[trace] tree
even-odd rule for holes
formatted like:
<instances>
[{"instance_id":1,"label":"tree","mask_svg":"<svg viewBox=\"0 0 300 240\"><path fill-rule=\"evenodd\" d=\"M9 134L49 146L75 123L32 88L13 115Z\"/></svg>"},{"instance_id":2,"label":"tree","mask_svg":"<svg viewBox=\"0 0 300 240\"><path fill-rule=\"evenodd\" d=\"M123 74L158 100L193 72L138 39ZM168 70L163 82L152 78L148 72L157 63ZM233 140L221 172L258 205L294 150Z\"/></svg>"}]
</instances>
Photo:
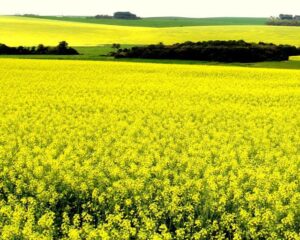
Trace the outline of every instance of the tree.
<instances>
[{"instance_id":1,"label":"tree","mask_svg":"<svg viewBox=\"0 0 300 240\"><path fill-rule=\"evenodd\" d=\"M288 45L278 45L260 42L261 43L248 43L242 40L236 41L233 40L229 41L217 41L195 42L191 42L179 43L171 45L158 44L154 44L146 46L141 46L133 47L130 49L120 49L116 52L110 54L117 58L135 58L158 59L177 59L207 61L230 62L250 62L273 61L282 61L288 60L290 56L300 55L300 48Z\"/></svg>"},{"instance_id":2,"label":"tree","mask_svg":"<svg viewBox=\"0 0 300 240\"><path fill-rule=\"evenodd\" d=\"M136 15L129 12L116 12L113 17L116 19L128 19L132 20L136 19L140 19L140 18L136 16Z\"/></svg>"},{"instance_id":3,"label":"tree","mask_svg":"<svg viewBox=\"0 0 300 240\"><path fill-rule=\"evenodd\" d=\"M34 54L41 55L45 54L52 55L77 55L79 54L76 49L69 47L67 42L63 41L62 41L55 47L45 46L42 44L40 44L36 47L26 47L22 46L14 47L9 47L4 44L0 44L0 54L8 54L23 55Z\"/></svg>"},{"instance_id":4,"label":"tree","mask_svg":"<svg viewBox=\"0 0 300 240\"><path fill-rule=\"evenodd\" d=\"M280 14L279 17L281 20L293 20L293 15L287 14Z\"/></svg>"},{"instance_id":5,"label":"tree","mask_svg":"<svg viewBox=\"0 0 300 240\"><path fill-rule=\"evenodd\" d=\"M113 17L109 15L97 15L93 18L100 19L112 19Z\"/></svg>"},{"instance_id":6,"label":"tree","mask_svg":"<svg viewBox=\"0 0 300 240\"><path fill-rule=\"evenodd\" d=\"M65 41L61 41L58 45L58 47L57 45L58 50L62 50L63 51L67 49L68 47L68 43Z\"/></svg>"},{"instance_id":7,"label":"tree","mask_svg":"<svg viewBox=\"0 0 300 240\"><path fill-rule=\"evenodd\" d=\"M37 47L36 52L38 54L45 54L47 51L47 46L46 48L43 44L39 44Z\"/></svg>"},{"instance_id":8,"label":"tree","mask_svg":"<svg viewBox=\"0 0 300 240\"><path fill-rule=\"evenodd\" d=\"M294 20L299 21L300 21L300 15L295 15L294 18Z\"/></svg>"},{"instance_id":9,"label":"tree","mask_svg":"<svg viewBox=\"0 0 300 240\"><path fill-rule=\"evenodd\" d=\"M114 43L113 45L112 43L112 48L117 49L117 50L121 48L121 45L118 43Z\"/></svg>"}]
</instances>

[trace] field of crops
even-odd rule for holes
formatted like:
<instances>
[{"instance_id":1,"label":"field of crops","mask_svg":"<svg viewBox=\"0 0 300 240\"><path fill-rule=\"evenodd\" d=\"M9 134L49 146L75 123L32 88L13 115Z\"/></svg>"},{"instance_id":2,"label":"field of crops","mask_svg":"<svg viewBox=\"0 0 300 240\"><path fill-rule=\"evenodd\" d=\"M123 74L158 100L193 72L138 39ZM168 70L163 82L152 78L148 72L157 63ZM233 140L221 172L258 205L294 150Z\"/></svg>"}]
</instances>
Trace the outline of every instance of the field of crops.
<instances>
[{"instance_id":1,"label":"field of crops","mask_svg":"<svg viewBox=\"0 0 300 240\"><path fill-rule=\"evenodd\" d=\"M150 239L299 239L300 219L300 181L299 176L300 154L300 71L291 70L253 69L232 67L193 66L158 64L39 60L18 60L0 59L0 239L127 239L131 238Z\"/></svg>"},{"instance_id":2,"label":"field of crops","mask_svg":"<svg viewBox=\"0 0 300 240\"><path fill-rule=\"evenodd\" d=\"M23 45L30 46L42 43L48 45L56 45L60 41L65 40L73 46L95 46L101 44L121 43L124 44L148 44L162 42L167 43L171 43L189 41L218 40L242 40L257 42L261 41L282 44L290 44L300 46L300 28L294 27L262 26L208 26L186 27L155 28L143 27L134 27L118 26L95 24L59 21L42 19L19 17L2 17L0 19L0 43L16 46L17 45Z\"/></svg>"},{"instance_id":3,"label":"field of crops","mask_svg":"<svg viewBox=\"0 0 300 240\"><path fill-rule=\"evenodd\" d=\"M234 25L265 25L269 18L258 18L236 17L228 17L206 18L195 18L173 17L158 17L146 18L135 20L111 19L100 19L89 17L74 17L44 16L34 16L35 18L57 20L64 21L77 22L99 24L103 24L123 26L151 27L174 27L195 26L199 26Z\"/></svg>"}]
</instances>

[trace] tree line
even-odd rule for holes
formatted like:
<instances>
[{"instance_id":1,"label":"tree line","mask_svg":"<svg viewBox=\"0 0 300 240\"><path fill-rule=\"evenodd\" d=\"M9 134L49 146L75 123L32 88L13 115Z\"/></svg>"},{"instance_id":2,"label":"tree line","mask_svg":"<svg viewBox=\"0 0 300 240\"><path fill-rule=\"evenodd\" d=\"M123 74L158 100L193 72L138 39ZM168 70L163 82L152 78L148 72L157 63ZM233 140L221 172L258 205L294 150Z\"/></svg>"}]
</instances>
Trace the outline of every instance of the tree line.
<instances>
[{"instance_id":1,"label":"tree line","mask_svg":"<svg viewBox=\"0 0 300 240\"><path fill-rule=\"evenodd\" d=\"M282 14L281 14L277 17L272 17L268 20L267 24L270 25L287 26L300 26L300 15Z\"/></svg>"},{"instance_id":2,"label":"tree line","mask_svg":"<svg viewBox=\"0 0 300 240\"><path fill-rule=\"evenodd\" d=\"M242 40L236 41L216 41L194 42L177 43L172 45L165 45L162 43L154 45L154 44L146 46L137 46L130 48L120 48L119 44L114 44L115 52L109 53L116 58L135 58L158 59L167 59L190 60L206 61L229 62L251 62L274 61L281 61L288 60L289 56L300 55L300 48L289 45L277 45L270 43L248 43Z\"/></svg>"},{"instance_id":3,"label":"tree line","mask_svg":"<svg viewBox=\"0 0 300 240\"><path fill-rule=\"evenodd\" d=\"M137 16L137 15L130 12L116 12L112 15L114 16L106 15L97 15L93 17L88 17L88 18L105 19L117 19L134 20L141 19L141 18Z\"/></svg>"},{"instance_id":4,"label":"tree line","mask_svg":"<svg viewBox=\"0 0 300 240\"><path fill-rule=\"evenodd\" d=\"M41 44L36 47L26 47L22 46L16 47L10 47L4 44L0 44L0 54L5 55L77 55L79 54L76 49L69 47L67 42L63 41L56 46L54 47L45 46Z\"/></svg>"}]
</instances>

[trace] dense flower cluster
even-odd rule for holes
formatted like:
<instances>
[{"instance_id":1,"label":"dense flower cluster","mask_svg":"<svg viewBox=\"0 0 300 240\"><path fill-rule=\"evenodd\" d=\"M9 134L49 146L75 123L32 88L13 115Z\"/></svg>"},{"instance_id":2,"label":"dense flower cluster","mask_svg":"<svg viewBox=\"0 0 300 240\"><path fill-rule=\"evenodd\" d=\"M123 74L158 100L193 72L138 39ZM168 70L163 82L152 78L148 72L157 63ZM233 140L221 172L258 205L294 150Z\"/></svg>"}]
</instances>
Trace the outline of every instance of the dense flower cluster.
<instances>
[{"instance_id":1,"label":"dense flower cluster","mask_svg":"<svg viewBox=\"0 0 300 240\"><path fill-rule=\"evenodd\" d=\"M300 219L300 144L300 72L293 70L275 70L229 67L72 61L0 60L0 239L225 239L299 239Z\"/></svg>"}]
</instances>

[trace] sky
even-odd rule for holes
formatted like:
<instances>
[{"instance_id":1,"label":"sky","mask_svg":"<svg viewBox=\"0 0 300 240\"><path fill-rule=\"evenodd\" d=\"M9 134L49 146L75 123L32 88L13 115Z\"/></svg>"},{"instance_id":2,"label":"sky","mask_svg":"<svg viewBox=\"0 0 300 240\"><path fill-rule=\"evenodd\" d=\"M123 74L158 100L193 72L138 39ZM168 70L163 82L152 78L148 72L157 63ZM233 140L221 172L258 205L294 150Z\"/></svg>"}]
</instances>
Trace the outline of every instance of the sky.
<instances>
[{"instance_id":1,"label":"sky","mask_svg":"<svg viewBox=\"0 0 300 240\"><path fill-rule=\"evenodd\" d=\"M0 15L23 14L56 15L84 15L84 16L100 14L112 14L117 11L130 11L142 17L161 16L205 17L221 17L226 16L263 17L276 16L281 13L300 15L300 0L0 0Z\"/></svg>"}]
</instances>

